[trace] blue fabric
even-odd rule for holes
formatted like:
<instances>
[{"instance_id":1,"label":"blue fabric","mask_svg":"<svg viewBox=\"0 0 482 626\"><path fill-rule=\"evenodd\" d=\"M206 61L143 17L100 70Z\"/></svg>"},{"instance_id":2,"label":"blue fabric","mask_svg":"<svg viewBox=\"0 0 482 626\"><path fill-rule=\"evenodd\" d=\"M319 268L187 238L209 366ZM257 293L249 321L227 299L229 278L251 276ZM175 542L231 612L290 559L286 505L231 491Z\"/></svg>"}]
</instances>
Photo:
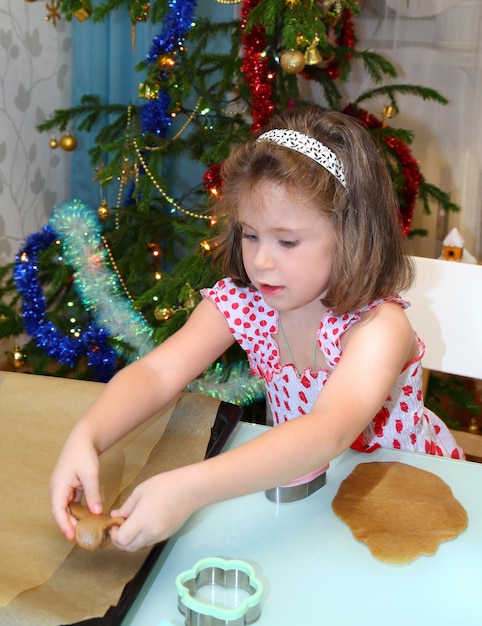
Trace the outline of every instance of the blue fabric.
<instances>
[{"instance_id":1,"label":"blue fabric","mask_svg":"<svg viewBox=\"0 0 482 626\"><path fill-rule=\"evenodd\" d=\"M136 65L142 60L159 25L144 23L136 23L135 48L133 52L131 41L131 19L125 11L114 11L108 19L101 23L90 20L83 22L73 21L73 73L72 100L74 108L79 104L83 95L88 94L98 95L103 103L128 104L137 100L139 83L143 81L145 75L135 70ZM99 184L93 181L94 176L93 168L88 151L95 144L94 139L101 126L95 128L90 132L73 132L78 141L78 146L72 156L72 196L97 205L101 198ZM109 185L105 190L108 203L115 205L118 191L117 185Z\"/></svg>"}]
</instances>

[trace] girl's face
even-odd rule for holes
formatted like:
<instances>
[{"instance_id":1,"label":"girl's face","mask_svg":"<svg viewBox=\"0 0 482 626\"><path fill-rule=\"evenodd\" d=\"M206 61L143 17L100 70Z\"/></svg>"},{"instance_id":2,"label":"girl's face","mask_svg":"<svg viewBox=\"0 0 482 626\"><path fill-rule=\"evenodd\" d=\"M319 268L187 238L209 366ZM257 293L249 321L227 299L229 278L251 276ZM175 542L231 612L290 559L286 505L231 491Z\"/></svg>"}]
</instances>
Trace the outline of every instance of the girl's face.
<instances>
[{"instance_id":1,"label":"girl's face","mask_svg":"<svg viewBox=\"0 0 482 626\"><path fill-rule=\"evenodd\" d=\"M267 182L261 182L255 190L240 200L238 207L238 216L242 231L242 250L244 266L252 285L260 291L269 306L280 311L286 311L314 306L320 307L320 300L327 289L332 272L333 254L336 238L334 229L330 222L315 209L299 202L296 196L282 187L278 187Z\"/></svg>"}]
</instances>

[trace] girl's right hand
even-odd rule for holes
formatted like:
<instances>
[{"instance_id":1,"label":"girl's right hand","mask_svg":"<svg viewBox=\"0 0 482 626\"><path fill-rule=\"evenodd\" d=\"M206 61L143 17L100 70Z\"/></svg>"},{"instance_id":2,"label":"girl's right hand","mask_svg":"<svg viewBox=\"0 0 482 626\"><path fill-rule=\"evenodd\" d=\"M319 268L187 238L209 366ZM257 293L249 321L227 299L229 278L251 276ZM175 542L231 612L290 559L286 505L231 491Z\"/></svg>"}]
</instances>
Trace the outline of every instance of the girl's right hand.
<instances>
[{"instance_id":1,"label":"girl's right hand","mask_svg":"<svg viewBox=\"0 0 482 626\"><path fill-rule=\"evenodd\" d=\"M52 514L61 531L70 542L75 538L75 521L69 510L70 503L74 501L80 501L84 494L86 503L91 512L95 514L102 514L102 504L99 489L99 460L97 451L92 440L79 422L70 434L62 450L51 477L49 487Z\"/></svg>"}]
</instances>

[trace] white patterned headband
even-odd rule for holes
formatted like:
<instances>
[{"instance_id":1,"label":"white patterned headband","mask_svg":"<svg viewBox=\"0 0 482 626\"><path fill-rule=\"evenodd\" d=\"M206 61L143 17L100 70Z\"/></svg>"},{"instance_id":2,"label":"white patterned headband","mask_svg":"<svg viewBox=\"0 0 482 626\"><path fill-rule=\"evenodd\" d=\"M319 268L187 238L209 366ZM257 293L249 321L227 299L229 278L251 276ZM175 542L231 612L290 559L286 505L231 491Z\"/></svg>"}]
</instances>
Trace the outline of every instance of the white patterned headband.
<instances>
[{"instance_id":1,"label":"white patterned headband","mask_svg":"<svg viewBox=\"0 0 482 626\"><path fill-rule=\"evenodd\" d=\"M310 158L323 167L339 180L340 183L346 188L343 164L332 150L316 139L298 131L286 129L273 129L263 133L257 138L257 142L269 141L296 151Z\"/></svg>"}]
</instances>

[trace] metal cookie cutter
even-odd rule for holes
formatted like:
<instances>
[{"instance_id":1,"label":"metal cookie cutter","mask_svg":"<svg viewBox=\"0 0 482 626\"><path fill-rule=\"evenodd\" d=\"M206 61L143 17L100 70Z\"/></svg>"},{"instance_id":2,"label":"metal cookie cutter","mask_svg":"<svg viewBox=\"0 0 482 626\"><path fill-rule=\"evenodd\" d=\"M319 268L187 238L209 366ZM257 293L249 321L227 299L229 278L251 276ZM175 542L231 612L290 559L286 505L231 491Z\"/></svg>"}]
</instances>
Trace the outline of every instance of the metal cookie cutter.
<instances>
[{"instance_id":1,"label":"metal cookie cutter","mask_svg":"<svg viewBox=\"0 0 482 626\"><path fill-rule=\"evenodd\" d=\"M244 626L257 620L261 611L260 605L263 593L263 587L261 581L256 577L255 572L251 565L241 560L227 560L216 557L210 557L198 561L192 569L185 571L178 575L175 582L178 596L178 606L185 619L185 626ZM199 589L208 585L234 589L241 589L250 594L238 606L226 607L195 597Z\"/></svg>"},{"instance_id":2,"label":"metal cookie cutter","mask_svg":"<svg viewBox=\"0 0 482 626\"><path fill-rule=\"evenodd\" d=\"M293 502L306 498L318 490L326 484L326 472L328 464L321 469L300 478L285 485L272 488L265 491L266 497L277 504Z\"/></svg>"}]
</instances>

